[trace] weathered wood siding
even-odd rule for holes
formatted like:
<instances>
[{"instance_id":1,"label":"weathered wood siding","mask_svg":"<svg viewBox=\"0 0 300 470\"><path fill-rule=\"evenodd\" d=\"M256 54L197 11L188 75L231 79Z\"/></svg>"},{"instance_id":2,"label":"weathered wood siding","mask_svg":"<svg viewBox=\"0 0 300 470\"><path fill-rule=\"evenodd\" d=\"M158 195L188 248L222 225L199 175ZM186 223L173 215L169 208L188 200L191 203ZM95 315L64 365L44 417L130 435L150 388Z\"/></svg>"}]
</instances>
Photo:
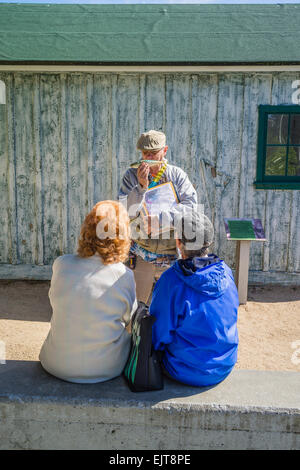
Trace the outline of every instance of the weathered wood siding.
<instances>
[{"instance_id":1,"label":"weathered wood siding","mask_svg":"<svg viewBox=\"0 0 300 470\"><path fill-rule=\"evenodd\" d=\"M7 277L8 265L49 266L59 254L75 252L81 224L86 214L98 200L116 198L121 178L130 163L139 157L135 146L138 135L143 131L153 128L166 132L169 147L168 156L169 161L182 167L188 174L198 193L200 203L204 204L206 213L213 221L216 233L214 250L234 269L235 243L226 241L223 217L257 217L262 219L268 242L251 244L250 271L257 273L273 273L273 281L281 273L292 275L300 272L300 190L256 190L253 185L256 175L256 156L258 113L258 104L292 104L292 82L300 78L300 73L161 73L39 73L1 73L0 78L6 85L6 105L0 105L0 276Z\"/></svg>"}]
</instances>

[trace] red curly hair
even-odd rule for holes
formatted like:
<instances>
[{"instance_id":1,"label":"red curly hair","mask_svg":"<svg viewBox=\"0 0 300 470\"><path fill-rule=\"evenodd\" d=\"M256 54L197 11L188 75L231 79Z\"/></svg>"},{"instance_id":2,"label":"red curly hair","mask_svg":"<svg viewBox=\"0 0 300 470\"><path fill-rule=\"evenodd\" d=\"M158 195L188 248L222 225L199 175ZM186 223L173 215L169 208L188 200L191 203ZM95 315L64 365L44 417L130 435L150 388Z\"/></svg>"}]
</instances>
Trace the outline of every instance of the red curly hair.
<instances>
[{"instance_id":1,"label":"red curly hair","mask_svg":"<svg viewBox=\"0 0 300 470\"><path fill-rule=\"evenodd\" d=\"M130 238L129 217L125 208L121 203L110 200L106 200L97 203L86 217L82 225L79 241L78 255L83 258L92 256L97 252L105 265L121 262L125 262L128 257L131 242Z\"/></svg>"}]
</instances>

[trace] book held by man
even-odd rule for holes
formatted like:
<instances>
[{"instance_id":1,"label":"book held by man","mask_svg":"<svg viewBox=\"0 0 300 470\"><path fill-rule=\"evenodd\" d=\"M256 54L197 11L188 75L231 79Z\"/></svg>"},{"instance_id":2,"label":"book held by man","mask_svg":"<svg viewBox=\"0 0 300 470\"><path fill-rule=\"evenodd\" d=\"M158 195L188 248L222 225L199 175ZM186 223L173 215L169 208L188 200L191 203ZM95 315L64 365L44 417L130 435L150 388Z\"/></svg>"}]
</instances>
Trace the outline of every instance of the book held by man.
<instances>
[{"instance_id":1,"label":"book held by man","mask_svg":"<svg viewBox=\"0 0 300 470\"><path fill-rule=\"evenodd\" d=\"M144 201L141 212L143 217L151 216L155 216L155 215L159 217L161 213L168 212L173 208L179 203L177 195L172 182L167 182L153 187L146 191ZM170 229L170 225L160 226L158 232L161 233L165 231ZM157 234L152 230L152 235ZM158 230L153 230L156 232Z\"/></svg>"}]
</instances>

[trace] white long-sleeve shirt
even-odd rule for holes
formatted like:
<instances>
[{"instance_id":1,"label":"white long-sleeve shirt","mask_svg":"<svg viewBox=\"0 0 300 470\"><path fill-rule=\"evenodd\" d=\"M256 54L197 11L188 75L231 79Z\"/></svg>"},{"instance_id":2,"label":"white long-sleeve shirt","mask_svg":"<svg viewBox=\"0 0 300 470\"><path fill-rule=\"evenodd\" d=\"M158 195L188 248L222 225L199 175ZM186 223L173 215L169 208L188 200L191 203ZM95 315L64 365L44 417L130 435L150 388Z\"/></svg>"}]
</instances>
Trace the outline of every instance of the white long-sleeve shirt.
<instances>
[{"instance_id":1,"label":"white long-sleeve shirt","mask_svg":"<svg viewBox=\"0 0 300 470\"><path fill-rule=\"evenodd\" d=\"M49 294L50 301L53 311L50 331L41 349L39 358L43 367L51 374L66 381L81 383L95 383L111 379L121 374L125 365L130 350L130 335L125 328L137 306L133 272L122 263L103 265L99 254L86 258L82 258L76 255L63 255L56 259L53 265L53 272Z\"/></svg>"}]
</instances>

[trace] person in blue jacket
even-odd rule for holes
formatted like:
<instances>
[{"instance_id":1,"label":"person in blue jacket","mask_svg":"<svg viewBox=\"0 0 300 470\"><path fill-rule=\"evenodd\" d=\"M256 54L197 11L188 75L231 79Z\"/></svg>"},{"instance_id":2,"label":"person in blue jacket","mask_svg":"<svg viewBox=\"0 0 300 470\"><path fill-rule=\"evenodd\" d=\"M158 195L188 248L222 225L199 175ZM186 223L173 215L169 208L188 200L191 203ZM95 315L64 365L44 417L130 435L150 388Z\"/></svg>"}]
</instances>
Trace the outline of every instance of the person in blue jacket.
<instances>
[{"instance_id":1,"label":"person in blue jacket","mask_svg":"<svg viewBox=\"0 0 300 470\"><path fill-rule=\"evenodd\" d=\"M210 386L221 382L232 370L237 360L238 341L237 320L239 303L238 294L231 270L223 260L213 253L208 254L209 247L212 243L214 230L211 222L205 215L193 212L186 215L181 221L181 229L177 233L183 234L176 239L177 248L181 256L169 269L165 271L155 285L150 306L150 314L156 318L153 328L153 349L162 351L162 363L166 375L180 382L194 386ZM201 237L187 239L185 234L197 233L201 233Z\"/></svg>"}]
</instances>

